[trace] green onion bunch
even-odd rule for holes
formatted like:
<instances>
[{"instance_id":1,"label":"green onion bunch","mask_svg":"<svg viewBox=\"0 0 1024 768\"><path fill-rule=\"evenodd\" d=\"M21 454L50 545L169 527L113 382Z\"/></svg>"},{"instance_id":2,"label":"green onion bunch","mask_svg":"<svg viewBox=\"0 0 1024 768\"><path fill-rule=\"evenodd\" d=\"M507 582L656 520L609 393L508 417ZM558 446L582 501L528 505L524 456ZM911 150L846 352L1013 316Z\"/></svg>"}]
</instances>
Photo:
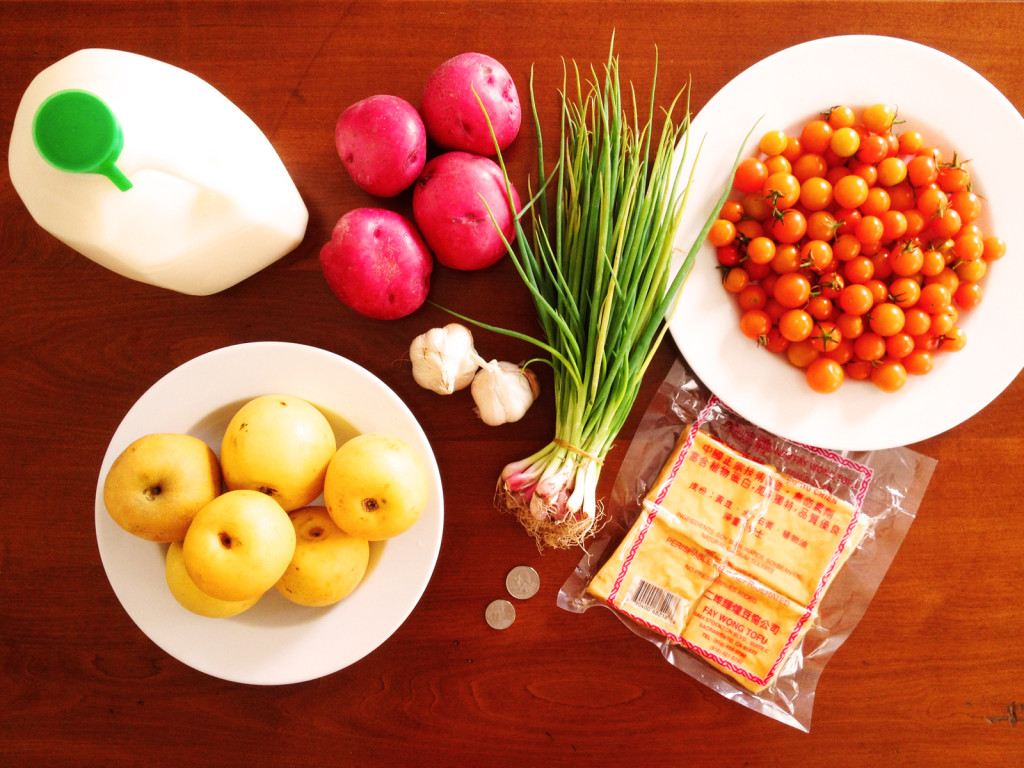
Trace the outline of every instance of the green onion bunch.
<instances>
[{"instance_id":1,"label":"green onion bunch","mask_svg":"<svg viewBox=\"0 0 1024 768\"><path fill-rule=\"evenodd\" d=\"M532 79L531 104L538 140L539 189L518 214L514 245L507 243L510 256L533 298L544 340L514 333L547 351L554 374L556 425L553 440L531 456L507 465L498 480L497 505L514 513L541 547L566 547L581 543L597 528L601 516L597 487L602 464L636 400L645 373L668 328L667 320L704 238L726 197L727 187L700 235L677 268L673 267L676 234L692 182L680 172L688 148L689 104L678 122L673 115L683 95L680 91L659 117L660 133L656 139L655 85L642 122L633 90L629 104L623 104L618 58L611 49L601 77L592 66L589 81L583 82L575 64L575 98L568 97L568 70L562 80L559 158L548 174Z\"/></svg>"}]
</instances>

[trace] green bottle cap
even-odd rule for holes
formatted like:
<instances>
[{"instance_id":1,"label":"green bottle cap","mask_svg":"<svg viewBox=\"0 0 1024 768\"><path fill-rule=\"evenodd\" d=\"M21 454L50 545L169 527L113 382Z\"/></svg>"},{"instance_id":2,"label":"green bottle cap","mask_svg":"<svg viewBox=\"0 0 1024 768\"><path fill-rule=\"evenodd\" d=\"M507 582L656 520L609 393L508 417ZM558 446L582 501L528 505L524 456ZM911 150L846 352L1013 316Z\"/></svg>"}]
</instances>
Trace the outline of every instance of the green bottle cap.
<instances>
[{"instance_id":1,"label":"green bottle cap","mask_svg":"<svg viewBox=\"0 0 1024 768\"><path fill-rule=\"evenodd\" d=\"M107 176L122 192L130 189L133 185L115 164L123 148L123 135L119 122L106 103L94 94L83 90L71 89L57 92L49 96L39 107L33 120L33 140L40 155L51 165L60 170L73 173L95 173Z\"/></svg>"}]
</instances>

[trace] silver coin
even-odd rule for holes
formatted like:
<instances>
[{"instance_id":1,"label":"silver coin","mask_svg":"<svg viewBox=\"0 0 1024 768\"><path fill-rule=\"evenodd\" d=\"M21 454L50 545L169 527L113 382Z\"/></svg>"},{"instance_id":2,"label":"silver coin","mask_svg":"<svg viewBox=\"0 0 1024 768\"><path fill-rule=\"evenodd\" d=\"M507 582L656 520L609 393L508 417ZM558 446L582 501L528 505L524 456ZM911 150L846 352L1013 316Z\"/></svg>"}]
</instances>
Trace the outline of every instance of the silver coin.
<instances>
[{"instance_id":1,"label":"silver coin","mask_svg":"<svg viewBox=\"0 0 1024 768\"><path fill-rule=\"evenodd\" d=\"M537 572L529 566L522 565L514 568L509 572L506 578L506 587L512 596L519 599L527 599L535 595L539 589L540 581Z\"/></svg>"},{"instance_id":2,"label":"silver coin","mask_svg":"<svg viewBox=\"0 0 1024 768\"><path fill-rule=\"evenodd\" d=\"M487 607L485 614L486 621L492 628L501 630L509 627L515 621L515 607L508 601L503 599L499 599L491 602Z\"/></svg>"}]
</instances>

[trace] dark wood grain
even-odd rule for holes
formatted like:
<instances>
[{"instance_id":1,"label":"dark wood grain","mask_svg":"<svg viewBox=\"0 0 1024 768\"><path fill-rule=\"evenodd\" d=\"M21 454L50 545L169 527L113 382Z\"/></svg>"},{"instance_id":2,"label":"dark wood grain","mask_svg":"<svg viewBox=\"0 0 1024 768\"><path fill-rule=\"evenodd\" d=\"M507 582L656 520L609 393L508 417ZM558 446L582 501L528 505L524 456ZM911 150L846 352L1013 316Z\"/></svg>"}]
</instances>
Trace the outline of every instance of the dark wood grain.
<instances>
[{"instance_id":1,"label":"dark wood grain","mask_svg":"<svg viewBox=\"0 0 1024 768\"><path fill-rule=\"evenodd\" d=\"M404 320L381 324L354 315L332 296L319 271L317 252L343 211L372 202L346 178L333 147L333 124L346 105L373 93L395 93L417 102L425 77L446 57L471 49L502 59L524 91L532 65L546 129L553 130L563 57L587 64L603 62L613 29L624 72L644 92L657 45L663 95L691 84L695 110L740 71L782 47L845 32L899 35L939 48L983 74L1019 108L1024 107L1024 5L1017 3L794 2L5 2L0 5L0 137L6 147L20 95L38 70L81 47L113 47L142 53L188 69L220 89L253 118L277 148L311 211L307 236L293 254L215 297L188 297L124 280L69 250L35 225L8 182L0 186L0 403L0 466L3 530L0 540L0 764L5 766L396 765L464 766L589 765L861 766L1016 765L1024 749L1024 616L1020 602L1024 541L1019 496L1024 447L1020 433L1024 383L1019 377L994 403L952 431L912 447L939 462L914 526L860 625L831 661L818 686L811 734L804 734L727 701L678 672L604 610L573 615L555 606L557 590L579 560L579 551L539 553L515 522L492 509L493 484L502 466L548 441L554 409L545 398L515 427L492 429L414 385L405 356L410 339L448 316L429 307ZM445 485L445 533L435 573L416 611L381 648L347 669L312 682L278 687L239 686L196 672L160 651L131 621L111 591L99 559L92 516L97 475L108 440L131 404L164 373L195 356L225 345L256 340L292 340L340 353L375 372L406 401L432 440ZM530 331L534 322L529 299L508 262L478 276L437 270L432 298L488 322ZM523 562L542 576L541 594L522 604L514 627L498 633L483 623L483 607L503 590L505 572ZM507 157L512 173L524 179L534 161L531 125ZM677 355L668 341L657 356L639 400L645 404ZM608 462L601 488L606 494L640 414L635 412ZM487 338L494 356L516 360L531 351L515 339Z\"/></svg>"}]
</instances>

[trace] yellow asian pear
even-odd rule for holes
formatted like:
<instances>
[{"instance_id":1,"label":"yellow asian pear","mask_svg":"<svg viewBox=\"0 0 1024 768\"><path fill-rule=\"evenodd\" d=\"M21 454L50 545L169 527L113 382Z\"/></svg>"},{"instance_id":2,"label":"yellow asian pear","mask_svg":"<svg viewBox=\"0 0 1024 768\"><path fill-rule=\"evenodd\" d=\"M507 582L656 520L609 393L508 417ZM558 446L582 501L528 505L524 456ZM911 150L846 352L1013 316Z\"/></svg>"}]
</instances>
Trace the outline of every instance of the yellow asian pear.
<instances>
[{"instance_id":1,"label":"yellow asian pear","mask_svg":"<svg viewBox=\"0 0 1024 768\"><path fill-rule=\"evenodd\" d=\"M204 441L191 435L172 433L154 433L138 438L115 458L104 480L103 497L105 507L115 522L126 531L150 541L169 542L183 539L192 520L198 511L221 492L221 471L216 454Z\"/></svg>"},{"instance_id":2,"label":"yellow asian pear","mask_svg":"<svg viewBox=\"0 0 1024 768\"><path fill-rule=\"evenodd\" d=\"M429 477L420 456L402 439L388 434L361 434L343 443L330 463L325 480L324 501L330 515L337 525L350 535L375 541L391 538L409 529L419 518L425 509L430 489Z\"/></svg>"},{"instance_id":3,"label":"yellow asian pear","mask_svg":"<svg viewBox=\"0 0 1024 768\"><path fill-rule=\"evenodd\" d=\"M291 562L276 586L277 590L289 600L299 605L317 607L331 605L348 596L361 581L367 570L369 559L369 544L367 540L348 535L335 524L324 506L309 506L289 513L296 535L296 546Z\"/></svg>"},{"instance_id":4,"label":"yellow asian pear","mask_svg":"<svg viewBox=\"0 0 1024 768\"><path fill-rule=\"evenodd\" d=\"M212 597L199 589L188 574L184 562L182 541L171 542L166 555L165 568L166 580L171 593L178 603L191 612L209 618L225 618L237 615L247 610L257 603L261 595L240 601L227 601Z\"/></svg>"},{"instance_id":5,"label":"yellow asian pear","mask_svg":"<svg viewBox=\"0 0 1024 768\"><path fill-rule=\"evenodd\" d=\"M274 394L257 397L247 402L232 417L222 440L220 458L225 484L229 490L250 489L269 495L287 511L305 506L313 502L322 492L326 468L337 448L335 435L329 422L322 412L306 400L291 395Z\"/></svg>"},{"instance_id":6,"label":"yellow asian pear","mask_svg":"<svg viewBox=\"0 0 1024 768\"><path fill-rule=\"evenodd\" d=\"M225 492L205 506L195 517L183 541L183 560L188 574L200 590L213 597L229 601L249 600L274 586L289 564L295 549L295 531L287 513L272 497L257 491L243 489Z\"/></svg>"}]
</instances>

